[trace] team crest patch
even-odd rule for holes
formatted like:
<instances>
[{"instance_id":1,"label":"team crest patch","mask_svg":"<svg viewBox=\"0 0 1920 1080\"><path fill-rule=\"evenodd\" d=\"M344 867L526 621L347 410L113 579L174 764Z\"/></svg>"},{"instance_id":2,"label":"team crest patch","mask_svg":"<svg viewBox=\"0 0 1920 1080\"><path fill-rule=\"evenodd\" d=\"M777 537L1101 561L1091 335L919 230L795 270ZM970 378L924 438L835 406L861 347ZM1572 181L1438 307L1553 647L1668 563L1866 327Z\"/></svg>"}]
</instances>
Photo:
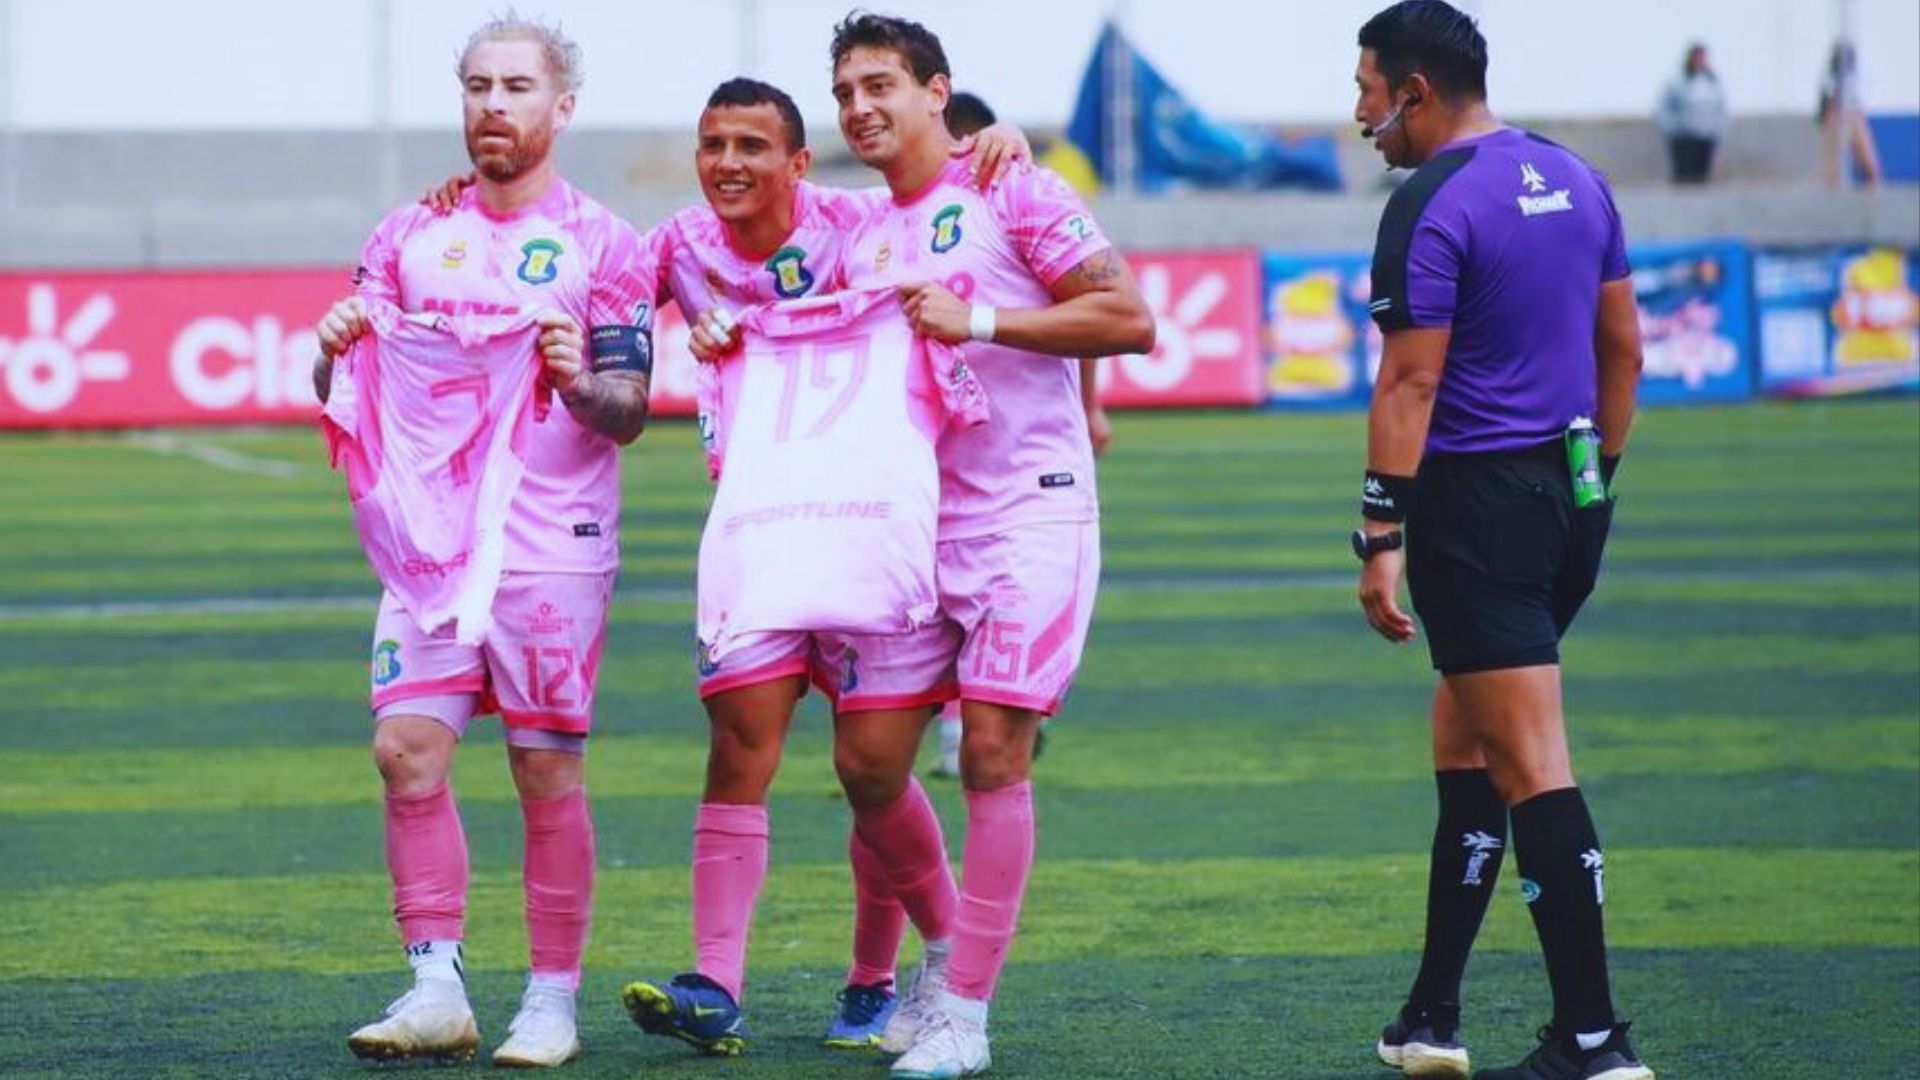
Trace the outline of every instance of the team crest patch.
<instances>
[{"instance_id":1,"label":"team crest patch","mask_svg":"<svg viewBox=\"0 0 1920 1080\"><path fill-rule=\"evenodd\" d=\"M890 242L883 240L876 252L874 262L874 269L876 273L885 270L891 261L891 249Z\"/></svg>"},{"instance_id":2,"label":"team crest patch","mask_svg":"<svg viewBox=\"0 0 1920 1080\"><path fill-rule=\"evenodd\" d=\"M719 664L712 658L710 646L703 640L696 638L696 663L698 674L702 677L707 677L716 673L719 669Z\"/></svg>"},{"instance_id":3,"label":"team crest patch","mask_svg":"<svg viewBox=\"0 0 1920 1080\"><path fill-rule=\"evenodd\" d=\"M859 655L857 650L849 649L846 658L844 672L839 692L843 694L856 690L860 684L859 669Z\"/></svg>"},{"instance_id":4,"label":"team crest patch","mask_svg":"<svg viewBox=\"0 0 1920 1080\"><path fill-rule=\"evenodd\" d=\"M930 249L935 253L944 253L955 247L964 235L960 225L963 208L960 204L950 204L938 212L931 221L933 232Z\"/></svg>"},{"instance_id":5,"label":"team crest patch","mask_svg":"<svg viewBox=\"0 0 1920 1080\"><path fill-rule=\"evenodd\" d=\"M790 299L806 295L815 283L815 277L805 265L806 251L798 246L786 246L777 251L764 265L773 277L775 291L780 297Z\"/></svg>"},{"instance_id":6,"label":"team crest patch","mask_svg":"<svg viewBox=\"0 0 1920 1080\"><path fill-rule=\"evenodd\" d=\"M394 682L402 674L402 667L398 658L400 643L392 639L385 639L376 644L372 656L372 680L375 685L384 687Z\"/></svg>"},{"instance_id":7,"label":"team crest patch","mask_svg":"<svg viewBox=\"0 0 1920 1080\"><path fill-rule=\"evenodd\" d=\"M448 270L457 270L463 265L468 253L464 240L455 240L444 249L442 256L442 268Z\"/></svg>"},{"instance_id":8,"label":"team crest patch","mask_svg":"<svg viewBox=\"0 0 1920 1080\"><path fill-rule=\"evenodd\" d=\"M726 295L729 291L728 284L718 271L714 269L707 269L705 276L705 280L709 288L717 295Z\"/></svg>"},{"instance_id":9,"label":"team crest patch","mask_svg":"<svg viewBox=\"0 0 1920 1080\"><path fill-rule=\"evenodd\" d=\"M520 279L531 284L543 284L553 281L557 275L556 261L565 251L558 241L547 238L539 238L527 242L521 249L525 257L515 273Z\"/></svg>"}]
</instances>

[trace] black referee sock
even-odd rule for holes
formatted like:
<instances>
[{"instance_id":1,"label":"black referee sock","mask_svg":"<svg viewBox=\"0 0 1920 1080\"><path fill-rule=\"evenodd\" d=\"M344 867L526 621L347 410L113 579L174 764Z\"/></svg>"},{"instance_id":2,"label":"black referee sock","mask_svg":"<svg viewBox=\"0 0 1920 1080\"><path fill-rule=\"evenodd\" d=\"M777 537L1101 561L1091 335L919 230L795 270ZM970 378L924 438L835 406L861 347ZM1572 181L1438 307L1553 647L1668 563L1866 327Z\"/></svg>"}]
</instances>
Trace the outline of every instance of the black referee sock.
<instances>
[{"instance_id":1,"label":"black referee sock","mask_svg":"<svg viewBox=\"0 0 1920 1080\"><path fill-rule=\"evenodd\" d=\"M1553 994L1555 1028L1567 1035L1605 1031L1616 1023L1609 988L1602 914L1604 894L1602 853L1588 808L1578 787L1541 793L1511 808L1512 833L1523 892L1541 944Z\"/></svg>"},{"instance_id":2,"label":"black referee sock","mask_svg":"<svg viewBox=\"0 0 1920 1080\"><path fill-rule=\"evenodd\" d=\"M1463 973L1498 877L1507 841L1507 809L1484 768L1437 771L1438 817L1431 850L1424 947L1420 968L1409 995L1408 1004L1417 1008L1459 1004Z\"/></svg>"}]
</instances>

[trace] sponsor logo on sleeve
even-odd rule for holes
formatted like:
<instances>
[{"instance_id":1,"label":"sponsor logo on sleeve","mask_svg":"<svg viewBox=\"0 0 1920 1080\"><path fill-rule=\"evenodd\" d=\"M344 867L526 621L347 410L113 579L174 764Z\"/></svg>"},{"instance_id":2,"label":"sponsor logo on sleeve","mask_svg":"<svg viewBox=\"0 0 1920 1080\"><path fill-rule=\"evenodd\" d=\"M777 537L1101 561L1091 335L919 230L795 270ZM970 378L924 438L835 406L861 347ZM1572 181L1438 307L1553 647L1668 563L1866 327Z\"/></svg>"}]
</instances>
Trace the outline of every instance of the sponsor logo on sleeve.
<instances>
[{"instance_id":1,"label":"sponsor logo on sleeve","mask_svg":"<svg viewBox=\"0 0 1920 1080\"><path fill-rule=\"evenodd\" d=\"M1569 190L1564 188L1548 192L1548 183L1531 163L1523 163L1521 167L1521 179L1527 193L1515 197L1523 216L1529 217L1572 210Z\"/></svg>"}]
</instances>

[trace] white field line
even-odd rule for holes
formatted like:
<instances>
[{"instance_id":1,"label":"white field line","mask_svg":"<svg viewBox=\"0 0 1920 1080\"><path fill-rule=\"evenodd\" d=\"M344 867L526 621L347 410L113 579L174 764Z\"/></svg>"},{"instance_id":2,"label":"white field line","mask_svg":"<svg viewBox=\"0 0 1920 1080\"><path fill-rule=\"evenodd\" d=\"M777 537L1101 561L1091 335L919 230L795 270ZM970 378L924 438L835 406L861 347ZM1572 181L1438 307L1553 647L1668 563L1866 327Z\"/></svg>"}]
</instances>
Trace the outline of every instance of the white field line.
<instances>
[{"instance_id":1,"label":"white field line","mask_svg":"<svg viewBox=\"0 0 1920 1080\"><path fill-rule=\"evenodd\" d=\"M301 466L287 461L250 455L215 444L186 438L172 432L136 432L123 436L124 443L156 453L185 457L222 470L283 480L291 479L307 471Z\"/></svg>"}]
</instances>

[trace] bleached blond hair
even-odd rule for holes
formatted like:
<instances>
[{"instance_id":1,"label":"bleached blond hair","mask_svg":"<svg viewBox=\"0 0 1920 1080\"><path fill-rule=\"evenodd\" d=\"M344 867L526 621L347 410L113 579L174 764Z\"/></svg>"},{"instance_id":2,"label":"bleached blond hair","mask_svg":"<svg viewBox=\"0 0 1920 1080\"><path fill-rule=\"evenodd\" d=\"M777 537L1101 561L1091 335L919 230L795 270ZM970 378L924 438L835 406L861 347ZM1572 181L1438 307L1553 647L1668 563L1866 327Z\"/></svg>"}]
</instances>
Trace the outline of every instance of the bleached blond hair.
<instances>
[{"instance_id":1,"label":"bleached blond hair","mask_svg":"<svg viewBox=\"0 0 1920 1080\"><path fill-rule=\"evenodd\" d=\"M582 52L578 44L566 36L559 24L521 16L511 8L476 29L461 50L456 70L457 76L464 81L467 61L474 49L484 42L514 40L531 41L539 47L546 67L562 92L576 92L583 83Z\"/></svg>"}]
</instances>

